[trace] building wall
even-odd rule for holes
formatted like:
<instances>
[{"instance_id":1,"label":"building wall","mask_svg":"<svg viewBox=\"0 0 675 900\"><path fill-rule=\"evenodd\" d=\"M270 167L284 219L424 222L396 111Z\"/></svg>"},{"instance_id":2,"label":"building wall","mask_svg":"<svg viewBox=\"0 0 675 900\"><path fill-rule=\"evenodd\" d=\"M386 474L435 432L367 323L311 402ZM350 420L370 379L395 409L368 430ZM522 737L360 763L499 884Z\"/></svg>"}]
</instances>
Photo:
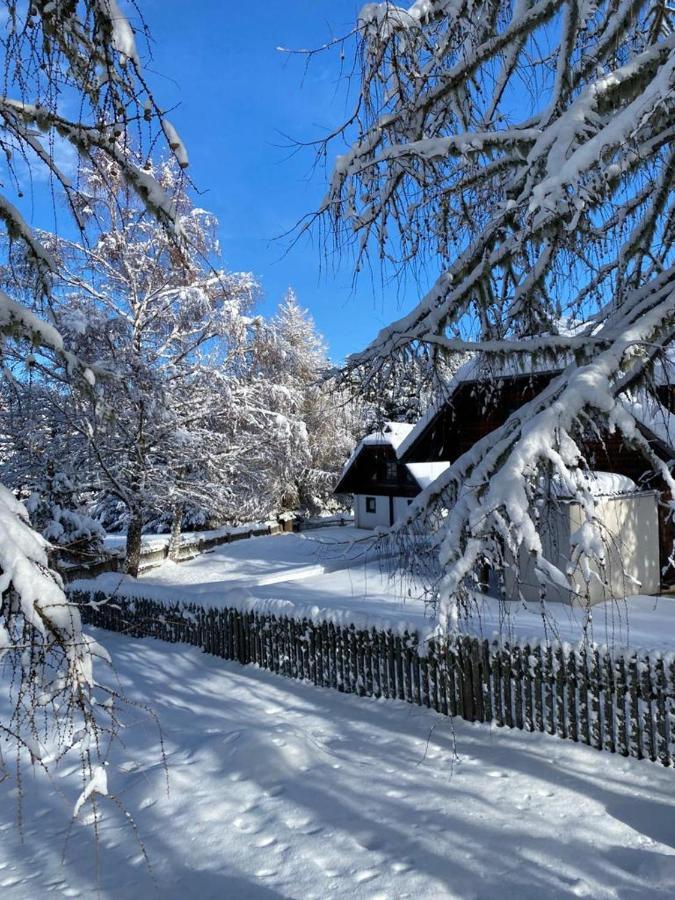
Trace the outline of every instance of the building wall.
<instances>
[{"instance_id":1,"label":"building wall","mask_svg":"<svg viewBox=\"0 0 675 900\"><path fill-rule=\"evenodd\" d=\"M605 566L600 578L592 577L588 585L578 567L571 576L571 590L549 584L546 588L546 601L577 604L596 603L612 599L621 599L639 594L655 594L660 588L659 527L656 492L615 497L597 498L596 513L602 525L605 550ZM547 517L539 524L545 557L565 572L571 557L571 537L584 520L580 505L570 502L550 506ZM535 602L539 601L540 588L532 559L522 559L521 576L518 585L511 569L506 572L507 599L518 599L518 588L526 601Z\"/></svg>"},{"instance_id":2,"label":"building wall","mask_svg":"<svg viewBox=\"0 0 675 900\"><path fill-rule=\"evenodd\" d=\"M382 495L375 495L375 513L367 513L366 506L367 495L362 495L358 494L354 496L354 503L355 523L358 528L372 529L378 527L389 527L390 523L390 516L389 497Z\"/></svg>"},{"instance_id":3,"label":"building wall","mask_svg":"<svg viewBox=\"0 0 675 900\"><path fill-rule=\"evenodd\" d=\"M596 510L606 530L605 543L606 564L604 573L613 598L621 598L638 594L656 594L660 587L659 528L656 492L649 492L644 494L599 499ZM590 598L593 603L606 599L604 586L596 579L590 582ZM572 534L582 522L582 511L578 504L570 504L570 527ZM575 577L575 586L580 593L587 588L579 572Z\"/></svg>"},{"instance_id":4,"label":"building wall","mask_svg":"<svg viewBox=\"0 0 675 900\"><path fill-rule=\"evenodd\" d=\"M396 522L406 514L409 506L413 498L401 497L394 497L394 518Z\"/></svg>"},{"instance_id":5,"label":"building wall","mask_svg":"<svg viewBox=\"0 0 675 900\"><path fill-rule=\"evenodd\" d=\"M384 495L365 495L355 494L353 503L356 526L362 528L389 527L391 523L390 518L390 497ZM393 497L394 520L398 519L406 513L409 505L407 497ZM366 500L368 496L373 496L376 505L374 514L366 512Z\"/></svg>"}]
</instances>

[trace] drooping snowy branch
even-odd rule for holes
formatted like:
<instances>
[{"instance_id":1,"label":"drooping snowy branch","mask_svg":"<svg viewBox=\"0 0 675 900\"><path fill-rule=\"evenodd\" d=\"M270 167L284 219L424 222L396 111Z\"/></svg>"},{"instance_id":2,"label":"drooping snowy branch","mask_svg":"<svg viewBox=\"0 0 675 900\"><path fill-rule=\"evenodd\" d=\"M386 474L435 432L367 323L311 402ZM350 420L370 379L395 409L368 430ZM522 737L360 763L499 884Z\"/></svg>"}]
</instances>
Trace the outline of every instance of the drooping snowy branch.
<instances>
[{"instance_id":1,"label":"drooping snowy branch","mask_svg":"<svg viewBox=\"0 0 675 900\"><path fill-rule=\"evenodd\" d=\"M518 566L523 553L534 560L544 580L564 577L546 565L537 528L537 508L551 476L565 483L584 509L588 527L579 534L587 542L574 559L597 554L593 499L580 470L585 466L579 439L591 426L620 431L672 493L674 485L667 466L636 428L625 399L648 380L656 361L663 360L672 341L675 318L673 176L675 172L675 44L672 9L657 0L602 2L503 0L472 3L429 1L402 8L390 3L368 3L358 16L362 78L352 145L338 156L321 213L339 245L353 239L360 255L375 255L399 269L424 259L441 268L434 283L411 312L381 331L367 348L348 359L344 381L371 386L384 371L406 367L414 356L424 351L433 360L474 354L486 383L494 371L527 372L538 366L564 371L541 394L452 464L440 483L422 494L402 528L436 531L443 569L444 623L448 623L450 606L470 588L478 566Z\"/></svg>"},{"instance_id":2,"label":"drooping snowy branch","mask_svg":"<svg viewBox=\"0 0 675 900\"><path fill-rule=\"evenodd\" d=\"M30 223L32 182L41 169L56 189L54 196L64 200L78 228L84 228L79 181L60 160L60 148L68 148L77 168L81 160L113 160L127 185L179 246L184 237L174 201L153 176L146 162L159 137L175 149L183 165L188 159L177 134L162 129L162 114L144 78L137 36L146 30L136 3L133 27L116 0L80 0L69 2L6 0L0 4L3 24L0 46L3 73L0 88L0 152L4 163L0 213L7 263L0 300L0 364L6 383L12 387L12 368L20 359L29 371L46 367L50 359L57 360L65 378L92 385L93 373L65 342L53 319L54 287L60 276L59 262ZM93 673L94 643L83 635L78 611L67 603L59 578L49 571L47 542L29 528L26 509L4 487L0 488L0 513L2 536L0 634L12 684L14 717L0 726L34 760L45 760L47 751L57 756L79 745L85 770L103 749L100 739L104 731L112 731L110 710L103 710L95 695ZM76 524L64 508L52 503L51 512L61 511L45 526L53 538L60 527L67 530ZM14 446L2 462L17 461L21 428ZM68 109L77 109L77 119L66 114ZM44 478L54 487L49 471Z\"/></svg>"}]
</instances>

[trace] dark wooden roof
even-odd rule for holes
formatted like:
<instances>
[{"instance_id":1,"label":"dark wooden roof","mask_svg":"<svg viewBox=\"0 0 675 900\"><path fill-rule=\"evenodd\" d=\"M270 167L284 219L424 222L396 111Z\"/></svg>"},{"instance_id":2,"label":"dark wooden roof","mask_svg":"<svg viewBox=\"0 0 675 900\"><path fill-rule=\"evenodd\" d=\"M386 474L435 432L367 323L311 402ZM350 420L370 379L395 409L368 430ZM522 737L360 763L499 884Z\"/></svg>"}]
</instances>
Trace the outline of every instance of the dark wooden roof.
<instances>
[{"instance_id":1,"label":"dark wooden roof","mask_svg":"<svg viewBox=\"0 0 675 900\"><path fill-rule=\"evenodd\" d=\"M534 398L558 372L551 372L511 376L485 381L461 381L446 402L407 447L401 457L403 462L433 462L443 460L453 462L472 447L477 441L501 425L523 404ZM579 444L589 468L628 476L640 486L659 491L662 501L671 499L665 482L655 474L639 451L625 442L619 432L605 432L582 435ZM668 507L662 503L659 507L659 533L661 566L666 569L675 543L675 528L670 520ZM660 456L667 460L675 459L675 451L643 423L638 423L640 430ZM667 387L656 391L657 398L669 411L675 411L675 390ZM675 572L670 566L665 581L675 581Z\"/></svg>"},{"instance_id":2,"label":"dark wooden roof","mask_svg":"<svg viewBox=\"0 0 675 900\"><path fill-rule=\"evenodd\" d=\"M452 394L400 457L403 462L420 462L453 461L471 448L478 440L498 427L522 405L535 397L550 381L557 372L507 376L489 381L471 380L463 381L458 384Z\"/></svg>"},{"instance_id":3,"label":"dark wooden roof","mask_svg":"<svg viewBox=\"0 0 675 900\"><path fill-rule=\"evenodd\" d=\"M509 376L488 380L469 380L460 382L447 400L407 447L401 457L402 462L420 462L453 461L469 450L479 440L503 424L509 416L543 390L559 371ZM640 430L658 453L669 459L675 458L675 451L662 440L643 423L638 423ZM656 388L656 397L669 411L675 411L675 388ZM591 442L605 447L605 458L609 447L618 451L618 444L607 435L600 441ZM641 465L646 465L640 455ZM608 471L614 471L610 464ZM604 468L598 464L594 468Z\"/></svg>"},{"instance_id":4,"label":"dark wooden roof","mask_svg":"<svg viewBox=\"0 0 675 900\"><path fill-rule=\"evenodd\" d=\"M340 494L367 494L372 495L414 497L421 491L417 482L409 472L406 466L398 461L393 446L386 444L365 444L360 449L351 463L344 472L333 493Z\"/></svg>"}]
</instances>

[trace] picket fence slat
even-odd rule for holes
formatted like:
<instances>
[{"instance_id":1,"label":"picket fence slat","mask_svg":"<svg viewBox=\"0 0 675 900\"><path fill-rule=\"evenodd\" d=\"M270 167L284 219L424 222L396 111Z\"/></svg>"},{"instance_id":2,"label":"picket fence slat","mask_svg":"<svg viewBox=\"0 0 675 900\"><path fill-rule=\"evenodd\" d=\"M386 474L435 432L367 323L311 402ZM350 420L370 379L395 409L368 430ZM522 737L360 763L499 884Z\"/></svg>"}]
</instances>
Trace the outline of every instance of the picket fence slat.
<instances>
[{"instance_id":1,"label":"picket fence slat","mask_svg":"<svg viewBox=\"0 0 675 900\"><path fill-rule=\"evenodd\" d=\"M670 766L675 762L675 659L652 653L613 654L607 649L584 644L577 649L560 644L498 643L462 634L420 646L417 633L338 625L329 620L302 619L233 608L207 610L192 603L165 605L146 598L135 599L72 591L71 596L81 607L83 622L136 637L151 637L200 647L204 652L246 665L253 664L279 675L362 696L402 700L434 710L443 715L552 734L597 748Z\"/></svg>"}]
</instances>

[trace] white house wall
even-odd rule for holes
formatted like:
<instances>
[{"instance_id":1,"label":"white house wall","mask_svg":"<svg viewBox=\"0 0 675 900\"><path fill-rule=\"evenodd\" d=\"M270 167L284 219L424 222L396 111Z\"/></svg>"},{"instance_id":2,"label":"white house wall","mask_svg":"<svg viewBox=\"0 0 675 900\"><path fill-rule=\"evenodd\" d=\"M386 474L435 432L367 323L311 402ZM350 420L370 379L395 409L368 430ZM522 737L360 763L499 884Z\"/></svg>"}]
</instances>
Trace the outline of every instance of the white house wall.
<instances>
[{"instance_id":1,"label":"white house wall","mask_svg":"<svg viewBox=\"0 0 675 900\"><path fill-rule=\"evenodd\" d=\"M588 586L584 580L581 571L577 568L571 577L572 591L548 584L546 588L547 602L584 603L589 602L593 604L610 599L620 599L638 594L653 594L658 592L660 585L659 552L659 532L656 494L651 492L622 496L596 498L596 514L602 526L606 562L600 578L592 578ZM571 556L571 537L584 520L580 504L568 502L549 506L548 514L539 526L545 557L565 572ZM517 599L519 591L527 602L538 602L541 588L535 573L532 559L522 556L518 585L512 568L506 571L507 599Z\"/></svg>"},{"instance_id":2,"label":"white house wall","mask_svg":"<svg viewBox=\"0 0 675 900\"><path fill-rule=\"evenodd\" d=\"M410 501L409 498L401 497L394 497L394 516L395 522L401 518L407 513Z\"/></svg>"},{"instance_id":3,"label":"white house wall","mask_svg":"<svg viewBox=\"0 0 675 900\"><path fill-rule=\"evenodd\" d=\"M354 495L355 519L355 523L358 528L372 529L378 527L389 527L390 523L389 501L389 497L385 496L375 496L375 513L370 513L366 511L367 495Z\"/></svg>"},{"instance_id":4,"label":"white house wall","mask_svg":"<svg viewBox=\"0 0 675 900\"><path fill-rule=\"evenodd\" d=\"M608 583L611 597L616 598L638 594L656 594L660 587L659 534L657 498L654 492L640 494L598 499L596 510L605 530L605 546L606 562L604 576ZM594 578L590 585L590 601L594 603L607 599L605 586ZM578 504L570 504L570 526L572 534L582 522L582 511ZM587 588L580 573L576 573L574 579L577 591L584 594Z\"/></svg>"},{"instance_id":5,"label":"white house wall","mask_svg":"<svg viewBox=\"0 0 675 900\"><path fill-rule=\"evenodd\" d=\"M390 496L375 496L375 513L366 512L366 500L368 495L354 495L354 504L355 523L357 527L368 529L390 526ZM408 499L403 497L393 497L394 520L398 519L405 514L408 508Z\"/></svg>"}]
</instances>

